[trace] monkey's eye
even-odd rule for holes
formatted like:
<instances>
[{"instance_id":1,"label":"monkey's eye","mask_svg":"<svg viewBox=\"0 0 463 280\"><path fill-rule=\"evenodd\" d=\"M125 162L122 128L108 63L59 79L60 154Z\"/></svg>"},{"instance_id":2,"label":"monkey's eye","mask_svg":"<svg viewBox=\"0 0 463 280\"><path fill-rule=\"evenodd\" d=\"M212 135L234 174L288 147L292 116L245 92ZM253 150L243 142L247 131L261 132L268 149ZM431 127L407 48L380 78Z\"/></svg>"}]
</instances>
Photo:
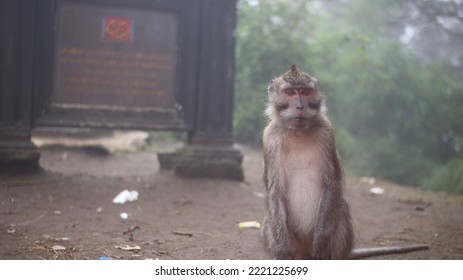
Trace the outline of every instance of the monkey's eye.
<instances>
[{"instance_id":1,"label":"monkey's eye","mask_svg":"<svg viewBox=\"0 0 463 280\"><path fill-rule=\"evenodd\" d=\"M316 109L320 106L321 102L321 100L317 100L315 101L310 101L309 103L309 107L312 109Z\"/></svg>"},{"instance_id":2,"label":"monkey's eye","mask_svg":"<svg viewBox=\"0 0 463 280\"><path fill-rule=\"evenodd\" d=\"M294 96L296 93L296 91L294 90L287 90L286 93L288 96Z\"/></svg>"}]
</instances>

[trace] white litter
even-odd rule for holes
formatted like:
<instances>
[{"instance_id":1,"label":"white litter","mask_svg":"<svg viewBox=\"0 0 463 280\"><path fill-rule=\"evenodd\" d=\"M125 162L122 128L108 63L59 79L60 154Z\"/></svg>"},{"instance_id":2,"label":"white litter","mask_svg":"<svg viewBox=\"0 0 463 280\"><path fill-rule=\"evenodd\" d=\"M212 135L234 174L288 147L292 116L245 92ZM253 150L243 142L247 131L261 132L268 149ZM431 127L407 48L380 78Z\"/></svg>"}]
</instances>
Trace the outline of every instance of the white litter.
<instances>
[{"instance_id":1,"label":"white litter","mask_svg":"<svg viewBox=\"0 0 463 280\"><path fill-rule=\"evenodd\" d=\"M257 197L260 198L265 198L265 195L263 193L255 191L253 191L252 194Z\"/></svg>"},{"instance_id":2,"label":"white litter","mask_svg":"<svg viewBox=\"0 0 463 280\"><path fill-rule=\"evenodd\" d=\"M370 193L376 195L384 194L385 190L383 188L379 187L375 187L370 189Z\"/></svg>"},{"instance_id":3,"label":"white litter","mask_svg":"<svg viewBox=\"0 0 463 280\"><path fill-rule=\"evenodd\" d=\"M120 249L124 251L140 251L141 249L142 248L138 245L131 246L129 245L121 245L119 246L115 246L115 248Z\"/></svg>"},{"instance_id":4,"label":"white litter","mask_svg":"<svg viewBox=\"0 0 463 280\"><path fill-rule=\"evenodd\" d=\"M113 203L116 204L123 204L127 202L131 202L134 201L138 199L138 192L134 190L131 191L125 190L120 193L113 199Z\"/></svg>"},{"instance_id":5,"label":"white litter","mask_svg":"<svg viewBox=\"0 0 463 280\"><path fill-rule=\"evenodd\" d=\"M124 212L122 213L120 213L120 217L125 220L126 219L128 219L128 214Z\"/></svg>"},{"instance_id":6,"label":"white litter","mask_svg":"<svg viewBox=\"0 0 463 280\"><path fill-rule=\"evenodd\" d=\"M53 245L52 248L52 250L56 251L60 251L65 250L67 249L63 246L59 245Z\"/></svg>"}]
</instances>

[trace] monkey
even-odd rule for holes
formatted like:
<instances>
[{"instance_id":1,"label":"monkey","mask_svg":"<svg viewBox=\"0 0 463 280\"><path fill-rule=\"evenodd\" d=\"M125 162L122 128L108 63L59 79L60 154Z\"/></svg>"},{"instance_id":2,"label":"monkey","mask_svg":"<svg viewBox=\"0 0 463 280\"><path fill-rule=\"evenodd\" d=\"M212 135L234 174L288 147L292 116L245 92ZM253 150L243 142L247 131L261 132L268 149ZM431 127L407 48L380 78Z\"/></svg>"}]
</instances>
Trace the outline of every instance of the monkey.
<instances>
[{"instance_id":1,"label":"monkey","mask_svg":"<svg viewBox=\"0 0 463 280\"><path fill-rule=\"evenodd\" d=\"M403 247L384 247L353 250L354 240L354 233L349 206L344 196L345 185L340 156L336 148L333 127L328 117L324 94L320 92L318 80L293 65L287 72L271 80L268 87L268 100L265 112L269 121L263 132L263 144L264 166L263 182L265 190L265 201L266 215L263 220L261 232L265 247L274 259L349 259L364 258L382 254L401 253L418 250L427 249L427 245L415 245Z\"/></svg>"}]
</instances>

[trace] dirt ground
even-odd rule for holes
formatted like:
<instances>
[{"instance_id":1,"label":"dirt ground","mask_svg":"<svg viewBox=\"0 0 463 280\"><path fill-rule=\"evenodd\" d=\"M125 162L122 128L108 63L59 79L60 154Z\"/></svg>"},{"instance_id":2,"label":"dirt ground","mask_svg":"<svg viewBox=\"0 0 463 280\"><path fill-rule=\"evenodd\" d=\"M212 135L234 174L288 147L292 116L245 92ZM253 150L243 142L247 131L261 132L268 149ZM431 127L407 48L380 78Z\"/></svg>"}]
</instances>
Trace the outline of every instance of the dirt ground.
<instances>
[{"instance_id":1,"label":"dirt ground","mask_svg":"<svg viewBox=\"0 0 463 280\"><path fill-rule=\"evenodd\" d=\"M172 150L172 143L157 143L134 151L118 151L109 153L94 147L73 148L58 146L43 149L40 161L43 171L37 174L0 175L0 259L97 259L103 256L119 259L264 259L268 258L262 246L258 229L240 229L237 223L245 221L262 221L264 214L264 204L261 194L262 155L260 149L243 147L245 178L244 182L210 179L184 179L175 177L171 172L160 172L155 151ZM347 178L347 195L351 206L356 234L356 247L398 245L416 243L429 244L430 250L400 255L386 256L377 259L463 259L463 196L399 186L387 182L364 178ZM138 200L121 205L112 203L112 198L125 189L139 191ZM372 187L384 188L384 194L370 194ZM119 215L124 212L129 215L124 221Z\"/></svg>"}]
</instances>

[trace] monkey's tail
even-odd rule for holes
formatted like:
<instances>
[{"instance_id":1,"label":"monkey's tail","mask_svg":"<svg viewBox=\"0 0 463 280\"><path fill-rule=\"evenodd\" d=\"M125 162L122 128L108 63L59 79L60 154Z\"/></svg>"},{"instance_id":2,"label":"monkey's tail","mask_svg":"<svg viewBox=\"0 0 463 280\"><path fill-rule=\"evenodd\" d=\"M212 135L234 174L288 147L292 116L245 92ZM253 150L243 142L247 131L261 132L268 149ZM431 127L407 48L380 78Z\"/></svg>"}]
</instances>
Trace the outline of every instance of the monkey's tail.
<instances>
[{"instance_id":1,"label":"monkey's tail","mask_svg":"<svg viewBox=\"0 0 463 280\"><path fill-rule=\"evenodd\" d=\"M361 259L376 256L394 254L399 254L411 252L416 251L429 249L429 246L425 245L408 245L404 246L383 247L363 248L358 248L353 250L350 255L349 259Z\"/></svg>"}]
</instances>

